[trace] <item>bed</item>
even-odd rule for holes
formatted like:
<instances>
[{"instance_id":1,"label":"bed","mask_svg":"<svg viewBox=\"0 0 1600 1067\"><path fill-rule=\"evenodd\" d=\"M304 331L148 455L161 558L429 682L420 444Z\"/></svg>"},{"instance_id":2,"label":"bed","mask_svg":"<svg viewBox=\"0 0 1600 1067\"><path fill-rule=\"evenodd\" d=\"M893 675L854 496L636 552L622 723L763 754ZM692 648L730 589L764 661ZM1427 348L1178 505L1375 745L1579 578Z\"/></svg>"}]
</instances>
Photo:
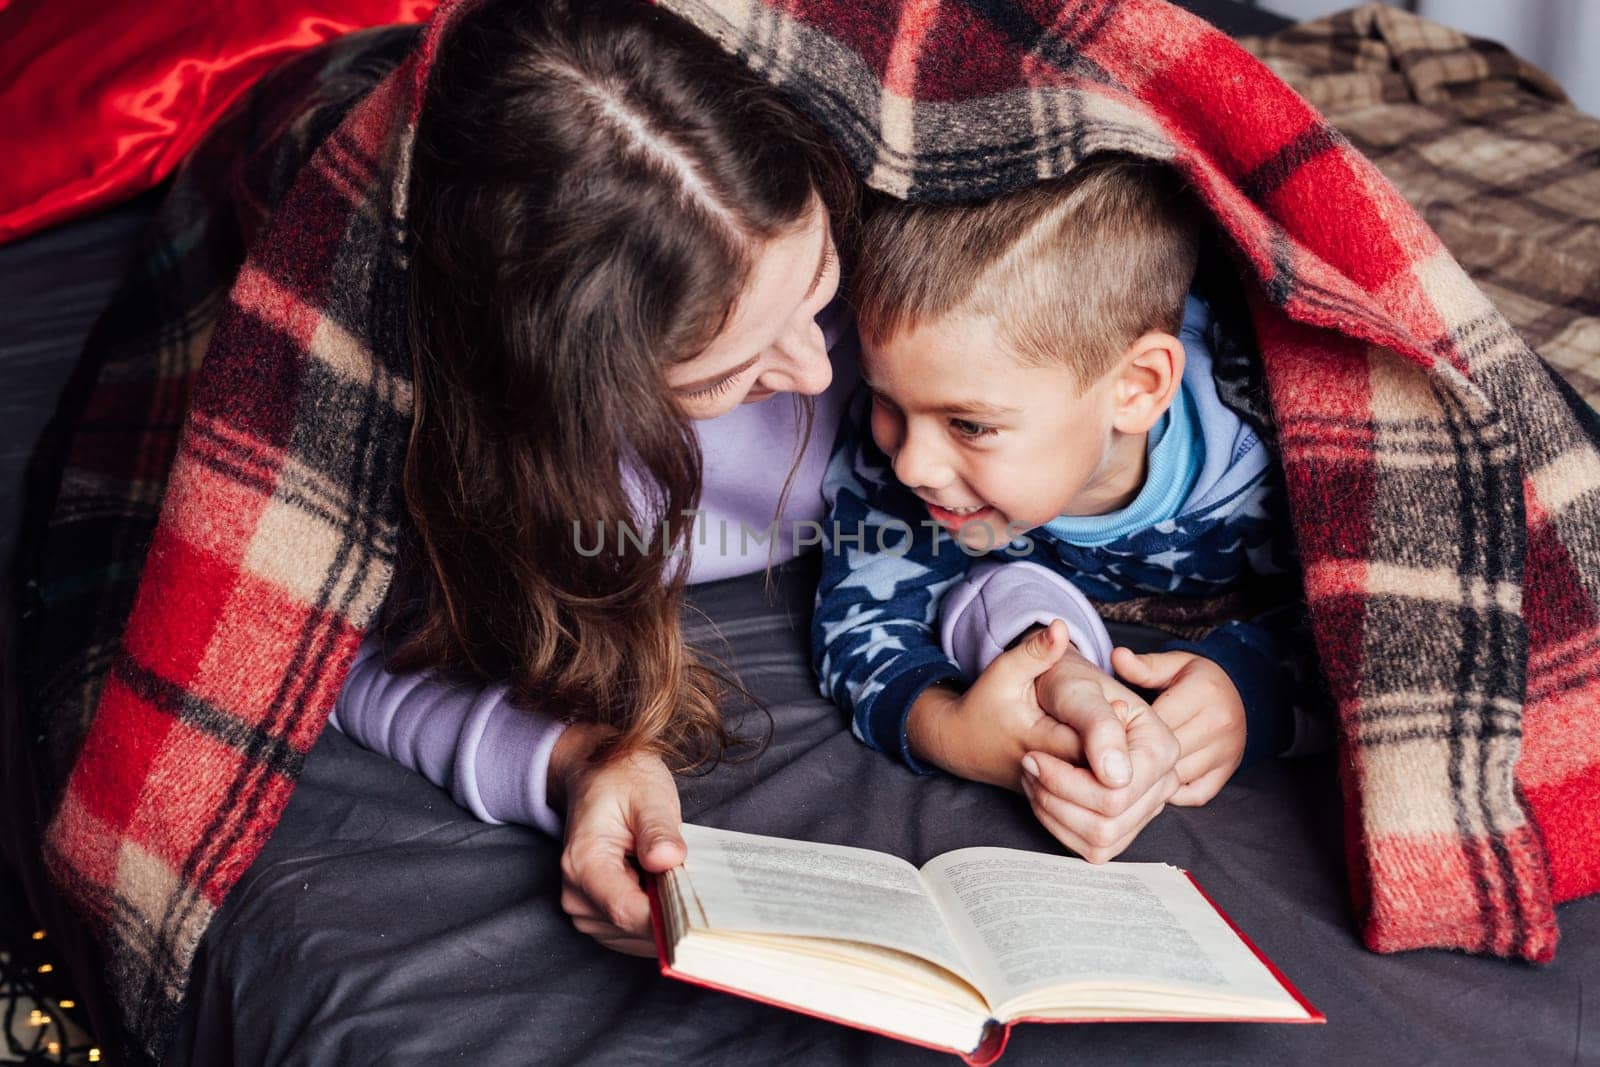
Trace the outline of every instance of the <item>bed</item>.
<instances>
[{"instance_id":1,"label":"bed","mask_svg":"<svg viewBox=\"0 0 1600 1067\"><path fill-rule=\"evenodd\" d=\"M557 844L524 827L482 825L427 782L329 730L317 741L276 833L228 899L201 944L189 998L167 1058L174 1064L655 1062L942 1062L935 1053L660 978L654 963L603 952L571 928L558 906ZM1377 1061L1410 1063L1591 1062L1599 1060L1600 898L1561 907L1562 942L1554 964L1539 968L1441 951L1378 957L1360 945L1346 892L1334 758L1270 762L1240 775L1206 808L1163 813L1123 858L1167 861L1190 869L1212 897L1328 1018L1327 1026L1182 1025L1019 1027L1004 1062L1253 1063ZM682 784L685 818L710 825L882 849L918 863L949 849L984 844L1054 850L1020 799L998 790L913 775L853 741L811 680L807 625L816 568L804 559L779 571L770 590L759 576L696 588L694 604L718 624L694 629L768 705L728 711L740 733L772 740L758 755ZM4 531L14 529L18 468L153 202L148 198L0 249L0 335L6 346ZM1503 208L1508 234L1475 256L1458 252L1526 333L1583 390L1600 358L1595 322L1596 225L1566 224L1562 255L1592 266L1574 277L1577 297L1535 284L1537 263L1499 253L1518 227ZM1420 109L1424 120L1482 134L1485 117L1464 94L1407 103L1393 79L1379 79L1378 94L1318 102L1379 160L1450 241L1441 212L1467 210L1468 202L1443 179L1438 155L1382 142L1383 106ZM1547 220L1573 193L1564 182L1593 176L1600 124L1562 107L1534 85L1512 117L1560 123L1539 135L1588 165L1516 198L1513 208ZM1286 74L1312 87L1338 64L1339 37L1307 33L1255 46ZM1241 7L1192 4L1233 31L1274 29L1270 17ZM1528 206L1556 184L1557 202ZM14 831L25 809L8 796ZM1491 76L1528 86L1504 68Z\"/></svg>"}]
</instances>

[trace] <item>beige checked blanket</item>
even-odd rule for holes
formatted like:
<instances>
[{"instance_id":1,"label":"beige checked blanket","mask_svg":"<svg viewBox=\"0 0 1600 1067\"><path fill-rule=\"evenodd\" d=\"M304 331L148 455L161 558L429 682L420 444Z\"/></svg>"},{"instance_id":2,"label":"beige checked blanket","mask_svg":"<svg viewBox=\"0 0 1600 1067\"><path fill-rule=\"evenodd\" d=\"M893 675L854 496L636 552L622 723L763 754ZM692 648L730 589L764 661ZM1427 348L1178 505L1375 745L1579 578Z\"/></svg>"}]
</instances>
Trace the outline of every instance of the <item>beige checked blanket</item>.
<instances>
[{"instance_id":1,"label":"beige checked blanket","mask_svg":"<svg viewBox=\"0 0 1600 1067\"><path fill-rule=\"evenodd\" d=\"M1600 403L1600 119L1575 109L1550 77L1498 44L1471 37L1390 6L1373 3L1274 35L1240 42L1303 95L1398 187L1503 315L1592 404Z\"/></svg>"}]
</instances>

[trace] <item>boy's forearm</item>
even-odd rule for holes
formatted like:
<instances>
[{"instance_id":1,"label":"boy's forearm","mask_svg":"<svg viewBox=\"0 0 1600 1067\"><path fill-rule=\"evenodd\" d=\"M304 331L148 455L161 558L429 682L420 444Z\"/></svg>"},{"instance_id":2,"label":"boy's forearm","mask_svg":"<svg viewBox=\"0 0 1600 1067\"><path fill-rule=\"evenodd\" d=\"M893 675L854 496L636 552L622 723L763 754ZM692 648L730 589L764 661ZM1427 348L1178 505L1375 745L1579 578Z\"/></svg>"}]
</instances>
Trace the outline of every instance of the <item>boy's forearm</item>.
<instances>
[{"instance_id":1,"label":"boy's forearm","mask_svg":"<svg viewBox=\"0 0 1600 1067\"><path fill-rule=\"evenodd\" d=\"M830 500L829 525L839 532L825 551L812 624L812 660L822 694L848 713L854 735L872 748L902 760L916 773L955 772L960 746L944 743L946 704L953 700L964 672L941 649L934 626L938 598L968 567L968 558L954 544L943 544L936 527L897 516L884 479L888 467L877 465L862 412L852 437L842 433L823 493ZM887 532L896 529L910 529L910 539ZM921 758L924 752L940 754L938 763ZM863 545L880 545L880 552L865 551Z\"/></svg>"},{"instance_id":2,"label":"boy's forearm","mask_svg":"<svg viewBox=\"0 0 1600 1067\"><path fill-rule=\"evenodd\" d=\"M1011 753L1001 751L994 737L969 737L968 720L962 716L961 694L955 689L941 683L926 688L912 704L907 721L907 741L915 760L957 777L1017 790L1018 772L1022 751Z\"/></svg>"},{"instance_id":3,"label":"boy's forearm","mask_svg":"<svg viewBox=\"0 0 1600 1067\"><path fill-rule=\"evenodd\" d=\"M945 737L951 716L959 700L959 695L951 688L941 685L932 685L923 691L912 704L907 721L907 741L914 757L923 763L954 773L945 755Z\"/></svg>"}]
</instances>

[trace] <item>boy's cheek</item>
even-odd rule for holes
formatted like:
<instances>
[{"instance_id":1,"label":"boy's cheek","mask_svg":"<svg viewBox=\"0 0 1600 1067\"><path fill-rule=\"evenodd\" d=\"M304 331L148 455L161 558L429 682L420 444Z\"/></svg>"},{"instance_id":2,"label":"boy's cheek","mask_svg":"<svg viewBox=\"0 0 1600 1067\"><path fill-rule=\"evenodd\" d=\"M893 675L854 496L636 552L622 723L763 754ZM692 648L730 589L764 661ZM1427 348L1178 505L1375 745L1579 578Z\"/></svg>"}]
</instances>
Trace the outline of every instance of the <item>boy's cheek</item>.
<instances>
[{"instance_id":1,"label":"boy's cheek","mask_svg":"<svg viewBox=\"0 0 1600 1067\"><path fill-rule=\"evenodd\" d=\"M871 404L869 426L872 438L879 449L892 459L898 447L898 434L895 424L896 420L894 415L885 409L883 404L874 399Z\"/></svg>"}]
</instances>

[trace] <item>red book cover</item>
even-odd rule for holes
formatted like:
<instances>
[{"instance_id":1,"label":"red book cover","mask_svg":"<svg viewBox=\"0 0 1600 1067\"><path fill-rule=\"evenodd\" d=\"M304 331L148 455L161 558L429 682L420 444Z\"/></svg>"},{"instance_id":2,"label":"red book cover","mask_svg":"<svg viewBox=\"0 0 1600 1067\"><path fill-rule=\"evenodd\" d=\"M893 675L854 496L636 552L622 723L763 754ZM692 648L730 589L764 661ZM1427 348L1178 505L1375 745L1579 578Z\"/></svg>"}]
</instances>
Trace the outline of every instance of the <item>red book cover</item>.
<instances>
[{"instance_id":1,"label":"red book cover","mask_svg":"<svg viewBox=\"0 0 1600 1067\"><path fill-rule=\"evenodd\" d=\"M999 1059L1008 1043L1012 1027L1018 1023L1220 1022L1325 1023L1326 1019L1240 929L1197 883L1188 871L1185 875L1208 904L1310 1017L1302 1020L1246 1017L1218 1017L1199 1019L1192 1017L1140 1017L1133 1019L1118 1016L1069 1020L1021 1018L1008 1023L992 1022L978 1047L969 1052L931 1044L902 1034L827 1015L801 1006L771 999L676 971L671 965L658 891L656 876L647 876L645 887L650 906L653 931L661 973L677 980L857 1029L943 1052L956 1054L973 1067L987 1067Z\"/></svg>"},{"instance_id":2,"label":"red book cover","mask_svg":"<svg viewBox=\"0 0 1600 1067\"><path fill-rule=\"evenodd\" d=\"M671 966L655 875L646 877L646 891L651 911L653 932L662 974L695 986L714 990L841 1025L942 1052L956 1054L974 1067L987 1067L999 1058L1009 1037L1009 1027L997 1024L989 1026L979 1047L970 1053L921 1041L903 1034L880 1029L817 1012L801 1006L775 1000L678 972Z\"/></svg>"}]
</instances>

